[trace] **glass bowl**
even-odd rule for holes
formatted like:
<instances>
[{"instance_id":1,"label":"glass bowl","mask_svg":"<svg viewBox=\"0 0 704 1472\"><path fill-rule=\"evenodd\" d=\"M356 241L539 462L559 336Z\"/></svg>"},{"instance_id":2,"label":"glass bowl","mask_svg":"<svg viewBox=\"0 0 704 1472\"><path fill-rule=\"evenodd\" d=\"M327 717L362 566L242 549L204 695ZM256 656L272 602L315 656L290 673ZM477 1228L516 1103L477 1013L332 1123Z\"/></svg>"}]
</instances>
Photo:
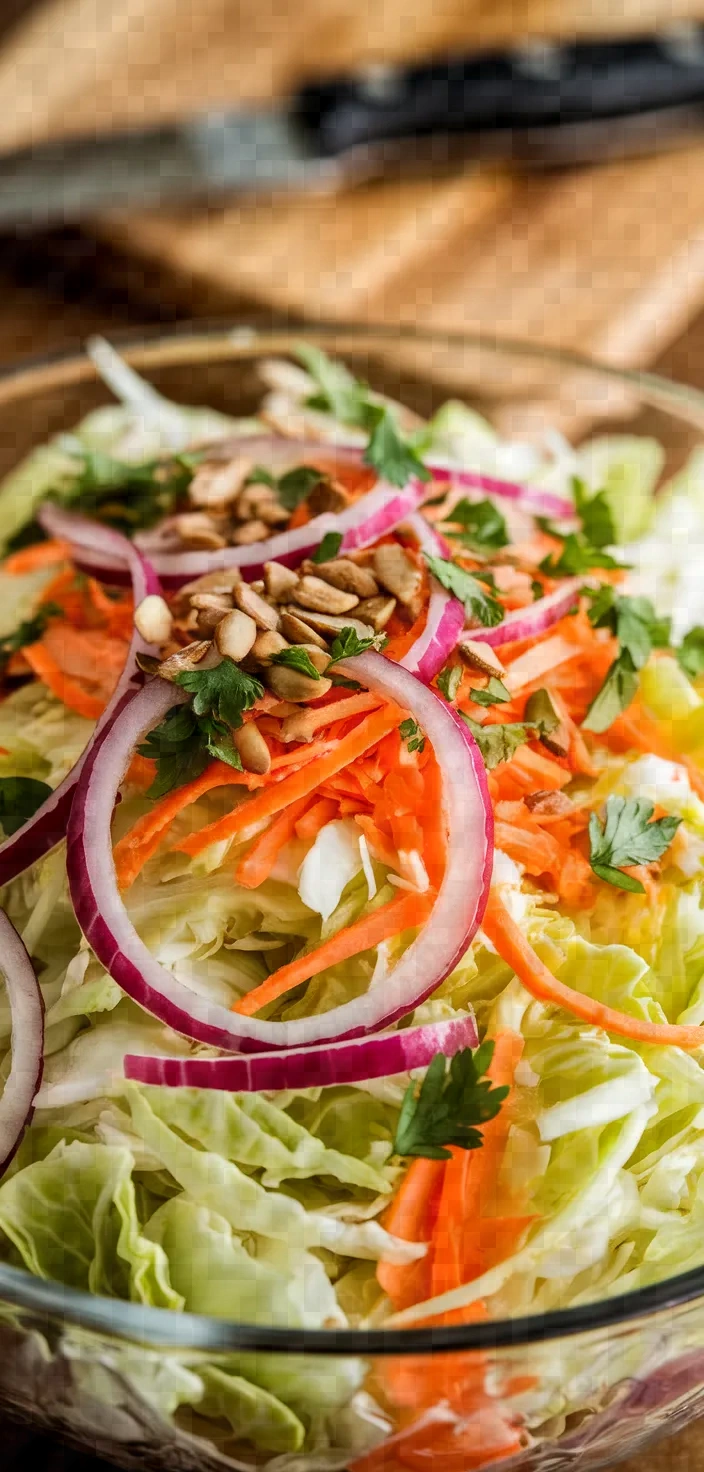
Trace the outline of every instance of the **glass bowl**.
<instances>
[{"instance_id":1,"label":"glass bowl","mask_svg":"<svg viewBox=\"0 0 704 1472\"><path fill-rule=\"evenodd\" d=\"M124 1466L178 1469L271 1467L280 1472L409 1472L463 1472L501 1462L506 1469L591 1469L630 1456L657 1438L683 1426L704 1410L704 1267L647 1289L547 1315L440 1328L290 1331L180 1314L87 1295L0 1264L0 1408ZM268 331L229 324L191 327L118 343L129 362L170 397L243 415L254 410L261 393L256 362L264 356L285 355L302 335L344 359L357 375L426 416L451 396L479 406L504 432L533 437L550 425L577 439L600 425L657 435L674 470L701 437L704 421L704 396L651 375L625 373L524 344L457 335L309 324ZM27 364L0 375L0 474L31 448L109 398L88 357L75 354ZM194 1391L205 1366L241 1377L240 1411L228 1421L199 1418ZM290 1408L262 1450L251 1441L252 1387L274 1386Z\"/></svg>"}]
</instances>

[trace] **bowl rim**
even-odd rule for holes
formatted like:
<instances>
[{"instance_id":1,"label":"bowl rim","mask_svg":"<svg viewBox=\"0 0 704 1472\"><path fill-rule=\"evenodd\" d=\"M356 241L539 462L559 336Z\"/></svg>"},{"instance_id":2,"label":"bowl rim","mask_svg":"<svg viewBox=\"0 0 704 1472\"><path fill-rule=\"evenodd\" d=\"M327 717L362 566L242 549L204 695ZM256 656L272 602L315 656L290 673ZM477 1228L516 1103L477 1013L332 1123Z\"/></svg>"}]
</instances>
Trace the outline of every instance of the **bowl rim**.
<instances>
[{"instance_id":1,"label":"bowl rim","mask_svg":"<svg viewBox=\"0 0 704 1472\"><path fill-rule=\"evenodd\" d=\"M422 1328L312 1329L269 1327L160 1308L94 1294L35 1276L26 1271L0 1262L0 1296L39 1318L58 1318L84 1330L163 1349L217 1354L239 1351L331 1356L356 1355L370 1357L498 1350L611 1329L654 1314L670 1313L704 1295L704 1266L639 1289L565 1309L486 1322ZM614 367L575 351L494 334L291 317L275 322L230 318L196 319L109 331L109 338L136 369L183 364L182 352L190 346L193 363L257 355L257 348L285 351L286 342L305 333L325 340L348 339L354 346L368 343L475 349L577 369L632 389L644 402L704 430L704 392L651 372ZM73 348L28 356L18 363L0 364L0 406L47 389L57 389L100 377L85 349Z\"/></svg>"}]
</instances>

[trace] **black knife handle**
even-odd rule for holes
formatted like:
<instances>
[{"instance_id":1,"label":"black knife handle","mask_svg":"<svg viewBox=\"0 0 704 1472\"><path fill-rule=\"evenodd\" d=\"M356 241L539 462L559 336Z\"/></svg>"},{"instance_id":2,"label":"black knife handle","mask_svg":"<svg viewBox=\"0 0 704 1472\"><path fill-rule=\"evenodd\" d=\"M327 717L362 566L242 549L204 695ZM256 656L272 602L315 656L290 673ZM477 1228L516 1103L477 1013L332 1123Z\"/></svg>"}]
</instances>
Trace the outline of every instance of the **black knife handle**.
<instances>
[{"instance_id":1,"label":"black knife handle","mask_svg":"<svg viewBox=\"0 0 704 1472\"><path fill-rule=\"evenodd\" d=\"M301 89L295 105L295 116L322 155L332 158L358 147L414 137L552 126L621 117L704 100L704 24L679 32L627 41L530 46L511 52L496 51L405 68L375 67L357 75L314 82Z\"/></svg>"}]
</instances>

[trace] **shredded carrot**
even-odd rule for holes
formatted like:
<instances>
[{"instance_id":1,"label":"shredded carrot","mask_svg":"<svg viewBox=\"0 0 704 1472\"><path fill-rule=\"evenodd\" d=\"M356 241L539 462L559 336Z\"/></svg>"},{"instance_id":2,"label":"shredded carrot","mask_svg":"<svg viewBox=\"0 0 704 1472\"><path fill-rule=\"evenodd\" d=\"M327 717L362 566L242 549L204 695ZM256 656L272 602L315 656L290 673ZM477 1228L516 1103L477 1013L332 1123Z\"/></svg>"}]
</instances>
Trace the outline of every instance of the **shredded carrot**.
<instances>
[{"instance_id":1,"label":"shredded carrot","mask_svg":"<svg viewBox=\"0 0 704 1472\"><path fill-rule=\"evenodd\" d=\"M233 835L242 828L274 816L285 807L299 798L314 793L326 781L340 772L382 738L404 716L397 706L389 705L371 714L361 724L333 749L317 760L309 760L304 768L269 788L225 818L210 824L178 845L178 850L195 856L210 844Z\"/></svg>"},{"instance_id":2,"label":"shredded carrot","mask_svg":"<svg viewBox=\"0 0 704 1472\"><path fill-rule=\"evenodd\" d=\"M414 1159L383 1218L383 1224L390 1233L405 1241L430 1242L435 1228L442 1190L446 1161L419 1157ZM402 1265L382 1260L377 1264L377 1280L398 1311L429 1298L431 1294L432 1258L428 1252L424 1258Z\"/></svg>"},{"instance_id":3,"label":"shredded carrot","mask_svg":"<svg viewBox=\"0 0 704 1472\"><path fill-rule=\"evenodd\" d=\"M296 835L301 839L309 841L314 840L323 827L335 818L338 810L338 805L334 799L322 797L311 806L298 820L295 824Z\"/></svg>"},{"instance_id":4,"label":"shredded carrot","mask_svg":"<svg viewBox=\"0 0 704 1472\"><path fill-rule=\"evenodd\" d=\"M369 712L380 707L383 703L380 697L374 695L370 692L361 692L319 707L309 707L306 713L307 730L313 734L337 721L356 715Z\"/></svg>"},{"instance_id":5,"label":"shredded carrot","mask_svg":"<svg viewBox=\"0 0 704 1472\"><path fill-rule=\"evenodd\" d=\"M432 890L424 894L405 891L383 906L341 930L315 950L300 957L271 974L266 980L236 1003L232 1010L242 1015L251 1016L283 995L323 971L365 951L376 948L380 944L407 929L421 926L431 913L436 897Z\"/></svg>"},{"instance_id":6,"label":"shredded carrot","mask_svg":"<svg viewBox=\"0 0 704 1472\"><path fill-rule=\"evenodd\" d=\"M247 888L256 888L268 878L281 851L293 836L298 819L302 817L311 799L306 796L284 809L255 840L245 857L241 860L235 872L236 881Z\"/></svg>"},{"instance_id":7,"label":"shredded carrot","mask_svg":"<svg viewBox=\"0 0 704 1472\"><path fill-rule=\"evenodd\" d=\"M483 922L484 932L502 958L512 969L529 993L540 1000L563 1008L582 1020L615 1034L653 1045L667 1044L691 1051L704 1045L704 1027L654 1023L622 1013L565 985L554 976L540 959L496 894L492 889Z\"/></svg>"},{"instance_id":8,"label":"shredded carrot","mask_svg":"<svg viewBox=\"0 0 704 1472\"><path fill-rule=\"evenodd\" d=\"M390 839L381 833L370 815L359 813L355 815L355 820L366 838L370 849L380 862L390 869L396 869L398 862L398 857L391 844Z\"/></svg>"},{"instance_id":9,"label":"shredded carrot","mask_svg":"<svg viewBox=\"0 0 704 1472\"><path fill-rule=\"evenodd\" d=\"M156 763L151 759L135 753L132 757L130 764L125 775L125 782L139 791L146 792L156 777Z\"/></svg>"},{"instance_id":10,"label":"shredded carrot","mask_svg":"<svg viewBox=\"0 0 704 1472\"><path fill-rule=\"evenodd\" d=\"M62 703L79 715L87 719L98 720L105 707L105 700L87 693L78 682L67 676L41 641L26 647L22 652L36 675Z\"/></svg>"},{"instance_id":11,"label":"shredded carrot","mask_svg":"<svg viewBox=\"0 0 704 1472\"><path fill-rule=\"evenodd\" d=\"M237 771L224 762L214 760L202 775L167 794L124 835L115 846L113 854L119 888L123 891L130 887L144 866L156 851L175 819L184 809L204 795L220 786L236 785L250 788L261 786L264 779Z\"/></svg>"},{"instance_id":12,"label":"shredded carrot","mask_svg":"<svg viewBox=\"0 0 704 1472\"><path fill-rule=\"evenodd\" d=\"M3 564L3 571L13 576L21 576L56 564L69 559L71 555L70 545L66 542L58 540L48 540L20 550L8 557Z\"/></svg>"}]
</instances>

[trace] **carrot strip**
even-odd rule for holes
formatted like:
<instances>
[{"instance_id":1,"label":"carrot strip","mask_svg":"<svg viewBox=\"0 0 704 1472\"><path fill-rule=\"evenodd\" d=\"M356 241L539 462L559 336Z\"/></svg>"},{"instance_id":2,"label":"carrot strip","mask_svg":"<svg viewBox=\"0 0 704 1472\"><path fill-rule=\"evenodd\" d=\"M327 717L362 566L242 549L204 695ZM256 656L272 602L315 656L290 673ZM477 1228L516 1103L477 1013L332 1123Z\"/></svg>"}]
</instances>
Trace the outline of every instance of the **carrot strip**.
<instances>
[{"instance_id":1,"label":"carrot strip","mask_svg":"<svg viewBox=\"0 0 704 1472\"><path fill-rule=\"evenodd\" d=\"M355 820L366 838L370 848L378 859L388 868L396 870L398 863L398 857L389 840L381 833L370 815L359 813L355 815Z\"/></svg>"},{"instance_id":2,"label":"carrot strip","mask_svg":"<svg viewBox=\"0 0 704 1472\"><path fill-rule=\"evenodd\" d=\"M339 806L333 798L322 797L299 818L295 825L296 835L301 839L309 841L314 839L324 826L335 818Z\"/></svg>"},{"instance_id":3,"label":"carrot strip","mask_svg":"<svg viewBox=\"0 0 704 1472\"><path fill-rule=\"evenodd\" d=\"M279 854L284 846L293 836L298 819L302 817L310 801L307 795L283 810L263 832L257 837L246 855L240 862L235 872L235 880L244 887L256 888L268 878Z\"/></svg>"},{"instance_id":4,"label":"carrot strip","mask_svg":"<svg viewBox=\"0 0 704 1472\"><path fill-rule=\"evenodd\" d=\"M308 761L304 768L263 792L250 802L226 817L205 827L176 846L178 850L195 856L210 844L232 836L243 827L273 816L291 803L312 793L331 777L341 771L382 738L402 717L402 712L393 704L373 713L331 751L318 760Z\"/></svg>"},{"instance_id":5,"label":"carrot strip","mask_svg":"<svg viewBox=\"0 0 704 1472\"><path fill-rule=\"evenodd\" d=\"M114 847L113 855L119 889L123 891L130 887L146 863L153 855L177 816L188 806L218 786L238 785L250 788L263 786L263 779L237 771L224 762L214 761L199 777L167 794L124 835Z\"/></svg>"},{"instance_id":6,"label":"carrot strip","mask_svg":"<svg viewBox=\"0 0 704 1472\"><path fill-rule=\"evenodd\" d=\"M380 707L383 703L380 697L374 695L370 692L363 691L317 708L309 708L306 714L308 731L313 734L336 721L349 718L354 715L367 713Z\"/></svg>"},{"instance_id":7,"label":"carrot strip","mask_svg":"<svg viewBox=\"0 0 704 1472\"><path fill-rule=\"evenodd\" d=\"M419 1157L413 1160L392 1202L383 1215L383 1224L391 1234L405 1241L430 1241L434 1231L439 1208L446 1161ZM395 1264L381 1259L377 1266L377 1280L398 1311L431 1297L431 1258L428 1252L425 1257L404 1265Z\"/></svg>"},{"instance_id":8,"label":"carrot strip","mask_svg":"<svg viewBox=\"0 0 704 1472\"><path fill-rule=\"evenodd\" d=\"M78 683L66 675L41 641L25 648L23 652L25 657L36 675L62 703L79 715L88 719L97 720L105 709L105 701L98 697L87 693Z\"/></svg>"},{"instance_id":9,"label":"carrot strip","mask_svg":"<svg viewBox=\"0 0 704 1472\"><path fill-rule=\"evenodd\" d=\"M485 933L503 959L512 969L531 995L542 1001L564 1008L580 1019L615 1034L653 1045L671 1045L690 1051L704 1045L704 1027L653 1023L641 1018L632 1017L574 990L558 980L543 963L493 890L482 922Z\"/></svg>"},{"instance_id":10,"label":"carrot strip","mask_svg":"<svg viewBox=\"0 0 704 1472\"><path fill-rule=\"evenodd\" d=\"M13 576L19 576L39 570L69 559L71 555L70 543L58 540L48 540L17 551L3 562L3 571Z\"/></svg>"},{"instance_id":11,"label":"carrot strip","mask_svg":"<svg viewBox=\"0 0 704 1472\"><path fill-rule=\"evenodd\" d=\"M241 1015L251 1016L287 992L332 966L373 948L405 930L418 927L429 917L436 899L435 892L429 891L425 894L404 892L383 906L341 930L315 950L300 957L271 974L266 980L237 1002L231 1009Z\"/></svg>"},{"instance_id":12,"label":"carrot strip","mask_svg":"<svg viewBox=\"0 0 704 1472\"><path fill-rule=\"evenodd\" d=\"M524 654L515 659L507 670L504 683L510 692L514 693L536 680L541 679L557 667L581 655L581 647L558 633L541 644L535 644Z\"/></svg>"}]
</instances>

